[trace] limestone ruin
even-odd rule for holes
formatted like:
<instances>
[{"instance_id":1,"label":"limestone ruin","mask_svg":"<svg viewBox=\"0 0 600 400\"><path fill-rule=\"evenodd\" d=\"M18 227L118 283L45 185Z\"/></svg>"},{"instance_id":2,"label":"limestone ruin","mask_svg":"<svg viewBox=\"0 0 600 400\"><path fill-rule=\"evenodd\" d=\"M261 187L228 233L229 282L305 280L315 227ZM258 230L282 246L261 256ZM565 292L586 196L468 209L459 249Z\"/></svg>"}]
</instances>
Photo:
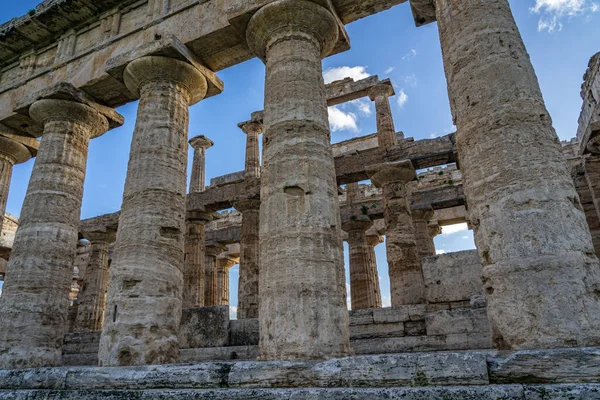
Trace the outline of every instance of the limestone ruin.
<instances>
[{"instance_id":1,"label":"limestone ruin","mask_svg":"<svg viewBox=\"0 0 600 400\"><path fill-rule=\"evenodd\" d=\"M538 82L507 0L45 0L31 14L0 24L0 216L0 277L5 281L0 302L0 399L249 399L383 399L600 399L600 153L600 53L592 58L582 88L583 105L576 139L560 144L543 100ZM416 26L437 22L452 113L457 132L435 139L415 140L396 130L388 98L395 94L391 80L374 77L323 84L321 59L351 48L345 25L404 3L411 7ZM266 65L264 108L238 124L246 144L245 170L206 180L205 164L214 143L204 135L188 139L189 106L221 93L225 87L215 72L258 56ZM79 221L89 141L125 123L115 108L139 99L121 212ZM367 97L376 107L377 133L332 145L326 107ZM477 250L437 255L433 239L444 226L467 222L474 232ZM36 157L20 219L4 213L13 165ZM391 307L383 308L374 248L385 241L391 288ZM239 263L238 319L230 319L229 269ZM342 241L349 245L351 312L347 307ZM194 149L190 190L186 194L188 145Z\"/></svg>"}]
</instances>

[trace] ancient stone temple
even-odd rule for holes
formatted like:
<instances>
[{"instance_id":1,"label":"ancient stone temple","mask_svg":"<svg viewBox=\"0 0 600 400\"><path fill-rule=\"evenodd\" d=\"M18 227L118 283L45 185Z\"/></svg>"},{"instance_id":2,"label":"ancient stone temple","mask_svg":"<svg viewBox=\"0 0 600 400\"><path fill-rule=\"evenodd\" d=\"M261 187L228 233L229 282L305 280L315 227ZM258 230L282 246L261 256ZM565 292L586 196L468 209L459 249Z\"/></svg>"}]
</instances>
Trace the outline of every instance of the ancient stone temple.
<instances>
[{"instance_id":1,"label":"ancient stone temple","mask_svg":"<svg viewBox=\"0 0 600 400\"><path fill-rule=\"evenodd\" d=\"M600 399L600 191L600 55L593 56L582 87L583 107L576 139L560 144L543 100L537 78L507 0L45 0L31 13L0 25L0 213L0 277L5 281L0 299L0 399L383 399ZM435 139L416 140L398 131L390 109L393 81L377 76L324 83L322 59L352 48L346 25L396 6L410 8L416 25L437 23L455 132ZM266 65L264 109L235 122L245 150L244 170L206 180L213 139L189 130L189 107L227 90L216 72L256 57ZM121 211L80 221L89 143L125 121L115 108L139 99ZM377 132L332 145L327 107L362 99L374 104ZM443 226L465 222L474 233L477 250L437 255L434 240ZM5 213L12 167L36 158L19 219ZM383 307L375 246L385 247L392 307ZM237 319L230 319L230 269L239 264ZM343 243L348 245L350 283L347 291ZM191 186L187 189L187 165L191 165Z\"/></svg>"}]
</instances>

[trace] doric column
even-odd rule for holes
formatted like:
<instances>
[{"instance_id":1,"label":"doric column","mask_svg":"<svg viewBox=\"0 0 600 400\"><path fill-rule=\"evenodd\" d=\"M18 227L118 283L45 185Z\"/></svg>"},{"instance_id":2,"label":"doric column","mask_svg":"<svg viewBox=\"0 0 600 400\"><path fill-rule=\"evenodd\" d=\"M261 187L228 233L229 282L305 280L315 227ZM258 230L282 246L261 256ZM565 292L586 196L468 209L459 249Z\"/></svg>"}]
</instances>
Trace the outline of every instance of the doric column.
<instances>
[{"instance_id":1,"label":"doric column","mask_svg":"<svg viewBox=\"0 0 600 400\"><path fill-rule=\"evenodd\" d=\"M263 166L261 183L260 236L261 249L260 294L260 360L318 359L348 355L350 351L340 214L321 62L322 58L330 54L339 36L339 28L334 17L328 9L314 2L305 0L277 0L259 9L250 20L247 30L248 45L266 64Z\"/></svg>"},{"instance_id":2,"label":"doric column","mask_svg":"<svg viewBox=\"0 0 600 400\"><path fill-rule=\"evenodd\" d=\"M222 258L217 258L216 264L217 278L217 305L230 305L229 286L229 269L235 265L236 261L226 257Z\"/></svg>"},{"instance_id":3,"label":"doric column","mask_svg":"<svg viewBox=\"0 0 600 400\"><path fill-rule=\"evenodd\" d=\"M371 253L371 248L368 244L365 232L374 224L367 216L361 216L343 224L342 228L348 235L349 254L350 264L350 282L351 302L352 310L364 309L381 307L381 299L376 268L375 263L375 273L373 270L373 259Z\"/></svg>"},{"instance_id":4,"label":"doric column","mask_svg":"<svg viewBox=\"0 0 600 400\"><path fill-rule=\"evenodd\" d=\"M508 0L436 0L436 10L451 107L457 130L456 141L470 217L474 227L476 244L484 266L484 284L495 347L518 349L600 345L600 304L597 293L600 282L600 270L584 215L549 115L544 103L535 73L509 6Z\"/></svg>"},{"instance_id":5,"label":"doric column","mask_svg":"<svg viewBox=\"0 0 600 400\"><path fill-rule=\"evenodd\" d=\"M79 293L77 303L77 315L74 330L78 332L85 331L96 331L102 329L105 307L106 309L106 294L108 290L109 276L109 245L115 240L114 233L108 232L94 232L90 233L85 233L85 237L91 242L91 255L83 277L83 287Z\"/></svg>"},{"instance_id":6,"label":"doric column","mask_svg":"<svg viewBox=\"0 0 600 400\"><path fill-rule=\"evenodd\" d=\"M406 184L417 178L414 168L409 160L389 163L368 167L367 172L373 184L383 190L383 198L384 216L386 227L386 246L390 280L392 308L410 304L420 304L424 302L424 282L421 265L417 248L409 201L409 191Z\"/></svg>"},{"instance_id":7,"label":"doric column","mask_svg":"<svg viewBox=\"0 0 600 400\"><path fill-rule=\"evenodd\" d=\"M183 280L182 308L195 308L205 306L205 225L213 219L211 213L196 213L192 216L188 216L186 220L185 248Z\"/></svg>"},{"instance_id":8,"label":"doric column","mask_svg":"<svg viewBox=\"0 0 600 400\"><path fill-rule=\"evenodd\" d=\"M377 132L379 147L389 147L398 144L389 99L390 96L394 95L393 87L389 85L380 84L373 87L369 91L369 96L371 100L375 102L377 128Z\"/></svg>"},{"instance_id":9,"label":"doric column","mask_svg":"<svg viewBox=\"0 0 600 400\"><path fill-rule=\"evenodd\" d=\"M124 80L129 90L140 97L136 124L133 136L126 182L111 272L106 315L100 343L99 360L101 366L156 364L175 362L179 357L178 335L182 303L186 198L187 143L188 134L189 106L201 100L207 92L207 81L199 71L189 64L171 58L148 56L133 61L125 69Z\"/></svg>"},{"instance_id":10,"label":"doric column","mask_svg":"<svg viewBox=\"0 0 600 400\"><path fill-rule=\"evenodd\" d=\"M246 142L245 167L245 178L254 177L259 177L261 170L259 152L259 136L262 131L262 124L255 121L246 121L248 122L241 123L237 126L247 135Z\"/></svg>"},{"instance_id":11,"label":"doric column","mask_svg":"<svg viewBox=\"0 0 600 400\"><path fill-rule=\"evenodd\" d=\"M203 192L205 189L205 172L206 150L214 145L214 143L204 135L199 135L189 140L189 143L194 150L194 154L193 159L191 175L190 188L189 192L194 193Z\"/></svg>"},{"instance_id":12,"label":"doric column","mask_svg":"<svg viewBox=\"0 0 600 400\"><path fill-rule=\"evenodd\" d=\"M7 269L6 279L0 301L0 368L12 369L60 365L63 336L67 328L68 295L71 288L75 255L78 239L78 231L89 140L109 130L108 120L92 107L68 100L41 100L34 103L29 110L30 116L45 128L20 216L20 225L17 231Z\"/></svg>"},{"instance_id":13,"label":"doric column","mask_svg":"<svg viewBox=\"0 0 600 400\"><path fill-rule=\"evenodd\" d=\"M226 251L227 247L220 244L213 244L205 246L205 276L204 280L205 284L204 293L204 306L212 306L219 305L218 281L217 268L217 256Z\"/></svg>"},{"instance_id":14,"label":"doric column","mask_svg":"<svg viewBox=\"0 0 600 400\"><path fill-rule=\"evenodd\" d=\"M28 161L32 156L29 150L22 144L9 138L0 135L0 233L2 232L2 228L11 179L13 166L16 164L22 163Z\"/></svg>"},{"instance_id":15,"label":"doric column","mask_svg":"<svg viewBox=\"0 0 600 400\"><path fill-rule=\"evenodd\" d=\"M432 253L431 239L428 225L430 220L435 215L434 210L430 207L427 208L412 210L411 209L412 221L415 233L415 237L419 259L430 256L435 255L435 249Z\"/></svg>"},{"instance_id":16,"label":"doric column","mask_svg":"<svg viewBox=\"0 0 600 400\"><path fill-rule=\"evenodd\" d=\"M368 246L369 252L369 260L370 266L367 268L372 276L370 280L377 283L374 287L375 293L375 308L382 308L382 300L379 277L377 259L375 251L375 247L380 244L384 242L383 237L379 235L367 235L366 238Z\"/></svg>"},{"instance_id":17,"label":"doric column","mask_svg":"<svg viewBox=\"0 0 600 400\"><path fill-rule=\"evenodd\" d=\"M428 230L430 241L429 240L430 251L432 255L436 255L437 254L434 241L435 237L436 237L442 233L442 227L437 223L432 224L428 225Z\"/></svg>"},{"instance_id":18,"label":"doric column","mask_svg":"<svg viewBox=\"0 0 600 400\"><path fill-rule=\"evenodd\" d=\"M235 208L242 213L242 220L240 250L240 268L238 290L238 304L237 319L258 318L259 302L259 275L260 277L259 256L260 247L259 238L259 220L260 200L247 199L234 203Z\"/></svg>"}]
</instances>

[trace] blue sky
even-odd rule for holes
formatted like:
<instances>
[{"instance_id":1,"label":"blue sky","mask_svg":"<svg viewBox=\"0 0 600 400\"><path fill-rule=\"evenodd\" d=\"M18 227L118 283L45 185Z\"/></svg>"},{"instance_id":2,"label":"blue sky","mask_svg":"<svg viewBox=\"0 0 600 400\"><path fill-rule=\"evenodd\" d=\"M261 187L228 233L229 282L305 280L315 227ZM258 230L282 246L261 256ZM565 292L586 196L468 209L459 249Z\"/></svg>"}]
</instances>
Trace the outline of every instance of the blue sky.
<instances>
[{"instance_id":1,"label":"blue sky","mask_svg":"<svg viewBox=\"0 0 600 400\"><path fill-rule=\"evenodd\" d=\"M422 139L454 132L449 106L436 24L416 28L407 2L388 11L346 26L353 46L350 51L329 58L323 61L326 78L359 77L376 74L381 78L391 78L395 85L397 95L391 99L396 128L405 132L406 136ZM600 0L510 0L512 9L536 70L548 108L559 136L563 140L575 137L581 104L580 88L589 58L600 50ZM201 102L190 109L190 137L200 134L210 137L216 145L207 152L207 179L244 169L245 136L236 123L249 119L250 113L263 108L264 65L255 59L217 73L225 84L225 91L220 95ZM117 211L120 207L137 104L132 103L118 109L126 118L126 125L91 141L82 211L82 219ZM337 142L376 131L373 105L367 100L341 106L331 110L332 140ZM33 163L29 162L14 168L7 208L8 213L19 215ZM436 238L436 247L447 252L473 248L472 232L455 229ZM40 2L33 0L3 3L0 13L0 22L24 14ZM390 295L384 244L376 248L384 298ZM232 269L232 304L237 304L237 266Z\"/></svg>"}]
</instances>

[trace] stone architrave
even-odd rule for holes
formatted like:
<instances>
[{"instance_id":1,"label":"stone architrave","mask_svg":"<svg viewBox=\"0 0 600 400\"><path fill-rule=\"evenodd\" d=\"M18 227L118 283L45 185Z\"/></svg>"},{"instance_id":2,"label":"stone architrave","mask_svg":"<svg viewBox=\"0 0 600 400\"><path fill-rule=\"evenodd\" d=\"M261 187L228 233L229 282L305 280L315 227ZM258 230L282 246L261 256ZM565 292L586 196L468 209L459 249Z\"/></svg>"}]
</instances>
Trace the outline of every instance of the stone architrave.
<instances>
[{"instance_id":1,"label":"stone architrave","mask_svg":"<svg viewBox=\"0 0 600 400\"><path fill-rule=\"evenodd\" d=\"M111 272L105 321L100 342L99 359L100 366L159 364L177 361L179 354L178 333L181 316L182 300L186 206L187 141L188 137L189 106L200 101L207 92L207 80L199 70L185 62L166 57L146 56L131 62L124 71L124 81L129 90L140 98L136 124L133 136L126 182Z\"/></svg>"},{"instance_id":2,"label":"stone architrave","mask_svg":"<svg viewBox=\"0 0 600 400\"><path fill-rule=\"evenodd\" d=\"M431 239L428 225L430 220L435 215L434 210L430 207L426 208L418 209L411 209L412 221L415 233L415 237L419 259L430 256L435 255L435 251L432 247L432 239Z\"/></svg>"},{"instance_id":3,"label":"stone architrave","mask_svg":"<svg viewBox=\"0 0 600 400\"><path fill-rule=\"evenodd\" d=\"M379 288L379 284L375 264L375 274L372 270L373 266L373 261L365 232L374 224L368 217L361 215L343 224L342 228L348 235L348 239L350 266L350 284L351 304L352 310L367 309L381 307L381 300Z\"/></svg>"},{"instance_id":4,"label":"stone architrave","mask_svg":"<svg viewBox=\"0 0 600 400\"><path fill-rule=\"evenodd\" d=\"M227 250L226 246L219 244L213 244L205 246L205 276L204 280L205 284L204 291L204 306L212 306L219 305L218 281L217 260L217 256Z\"/></svg>"},{"instance_id":5,"label":"stone architrave","mask_svg":"<svg viewBox=\"0 0 600 400\"><path fill-rule=\"evenodd\" d=\"M377 132L379 147L390 147L398 144L389 99L390 96L394 95L394 91L393 87L389 85L380 84L372 87L369 91L369 96L371 100L375 102L377 128Z\"/></svg>"},{"instance_id":6,"label":"stone architrave","mask_svg":"<svg viewBox=\"0 0 600 400\"><path fill-rule=\"evenodd\" d=\"M210 139L203 135L199 135L189 140L189 144L194 150L189 193L194 193L203 192L205 189L205 172L206 150L212 147L214 144Z\"/></svg>"},{"instance_id":7,"label":"stone architrave","mask_svg":"<svg viewBox=\"0 0 600 400\"><path fill-rule=\"evenodd\" d=\"M0 305L0 369L29 368L62 365L61 347L67 327L68 296L71 288L75 255L78 239L78 231L89 140L101 135L109 129L108 119L91 106L69 100L44 99L33 103L29 110L30 116L45 128L31 176L9 262Z\"/></svg>"},{"instance_id":8,"label":"stone architrave","mask_svg":"<svg viewBox=\"0 0 600 400\"><path fill-rule=\"evenodd\" d=\"M388 163L367 167L367 172L373 184L383 191L383 198L384 218L386 226L386 246L390 280L392 307L399 307L405 305L424 303L424 282L420 260L417 248L409 201L410 194L407 184L416 179L416 174L410 159L396 162Z\"/></svg>"},{"instance_id":9,"label":"stone architrave","mask_svg":"<svg viewBox=\"0 0 600 400\"><path fill-rule=\"evenodd\" d=\"M259 323L260 327L259 359L266 360L320 359L345 356L350 353L349 334L340 214L321 60L332 52L340 34L336 19L329 9L312 1L302 0L276 0L259 9L249 21L246 34L249 46L266 64L263 165L261 183L260 231L261 254Z\"/></svg>"},{"instance_id":10,"label":"stone architrave","mask_svg":"<svg viewBox=\"0 0 600 400\"><path fill-rule=\"evenodd\" d=\"M0 234L2 231L2 227L10 185L12 174L13 165L28 161L32 156L31 152L23 144L11 139L0 135Z\"/></svg>"},{"instance_id":11,"label":"stone architrave","mask_svg":"<svg viewBox=\"0 0 600 400\"><path fill-rule=\"evenodd\" d=\"M226 257L224 258L217 258L216 264L217 278L217 305L230 305L229 286L229 269L235 265L236 261L232 259Z\"/></svg>"},{"instance_id":12,"label":"stone architrave","mask_svg":"<svg viewBox=\"0 0 600 400\"><path fill-rule=\"evenodd\" d=\"M238 302L237 319L258 318L259 306L259 283L260 269L259 254L260 250L259 235L259 224L260 200L248 199L235 202L234 205L237 210L242 213L241 239L240 246L240 267L238 289Z\"/></svg>"},{"instance_id":13,"label":"stone architrave","mask_svg":"<svg viewBox=\"0 0 600 400\"><path fill-rule=\"evenodd\" d=\"M546 108L534 70L511 11L508 0L436 0L436 12L452 113L457 128L456 141L471 222L474 227L476 244L484 267L483 272L488 314L493 329L494 345L499 348L522 349L600 345L600 302L597 297L600 284L600 270L585 217L550 117Z\"/></svg>"},{"instance_id":14,"label":"stone architrave","mask_svg":"<svg viewBox=\"0 0 600 400\"><path fill-rule=\"evenodd\" d=\"M109 246L115 239L115 232L97 232L85 233L85 237L91 242L91 255L83 277L83 287L78 294L77 307L77 314L74 327L74 331L78 332L85 331L97 331L102 329L105 307L106 309L106 294L108 290L109 278Z\"/></svg>"},{"instance_id":15,"label":"stone architrave","mask_svg":"<svg viewBox=\"0 0 600 400\"><path fill-rule=\"evenodd\" d=\"M259 122L253 121L250 121L239 124L238 126L247 136L246 142L245 165L244 177L249 178L260 177L261 166L260 166L259 143L259 135L261 134L263 127Z\"/></svg>"}]
</instances>

